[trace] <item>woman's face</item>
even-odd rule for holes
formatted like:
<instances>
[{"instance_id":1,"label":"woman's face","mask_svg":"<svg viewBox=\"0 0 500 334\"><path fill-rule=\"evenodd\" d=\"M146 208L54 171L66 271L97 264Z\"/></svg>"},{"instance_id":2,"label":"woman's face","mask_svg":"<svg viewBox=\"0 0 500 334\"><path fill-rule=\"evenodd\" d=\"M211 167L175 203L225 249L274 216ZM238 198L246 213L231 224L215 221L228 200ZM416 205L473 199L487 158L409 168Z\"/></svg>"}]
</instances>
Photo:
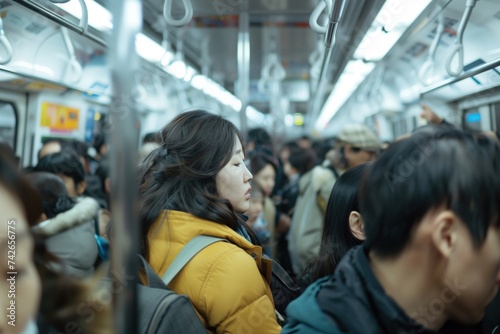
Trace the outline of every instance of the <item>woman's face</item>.
<instances>
[{"instance_id":1,"label":"woman's face","mask_svg":"<svg viewBox=\"0 0 500 334\"><path fill-rule=\"evenodd\" d=\"M244 155L242 150L242 146L238 138L235 135L235 143L233 149L233 155L229 161L219 172L216 176L216 186L219 196L229 201L232 205L235 211L242 213L246 212L249 207L250 193L251 189L250 182L252 179L252 175L249 171L244 163Z\"/></svg>"},{"instance_id":2,"label":"woman's face","mask_svg":"<svg viewBox=\"0 0 500 334\"><path fill-rule=\"evenodd\" d=\"M255 176L254 181L258 184L265 194L266 198L270 196L275 185L275 180L276 174L274 169L272 165L271 164L267 164L264 168L259 171Z\"/></svg>"},{"instance_id":3,"label":"woman's face","mask_svg":"<svg viewBox=\"0 0 500 334\"><path fill-rule=\"evenodd\" d=\"M0 253L3 257L0 261L0 272L4 278L0 280L0 290L2 294L0 301L0 334L17 334L23 331L31 319L35 319L39 303L41 291L40 280L33 261L33 252L34 242L30 233L29 228L19 202L0 184L0 201L1 205L0 216Z\"/></svg>"}]
</instances>

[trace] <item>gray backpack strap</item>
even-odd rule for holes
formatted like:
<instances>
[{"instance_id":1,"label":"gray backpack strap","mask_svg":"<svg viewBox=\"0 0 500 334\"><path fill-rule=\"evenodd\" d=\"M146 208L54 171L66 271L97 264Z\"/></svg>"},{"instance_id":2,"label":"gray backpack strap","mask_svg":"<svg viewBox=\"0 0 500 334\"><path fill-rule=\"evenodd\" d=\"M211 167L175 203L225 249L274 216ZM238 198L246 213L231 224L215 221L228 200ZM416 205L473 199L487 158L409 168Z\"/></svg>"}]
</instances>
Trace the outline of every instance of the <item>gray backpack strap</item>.
<instances>
[{"instance_id":1,"label":"gray backpack strap","mask_svg":"<svg viewBox=\"0 0 500 334\"><path fill-rule=\"evenodd\" d=\"M203 235L199 235L193 239L187 244L185 245L169 267L162 279L166 286L170 285L169 284L188 262L198 253L205 248L214 243L222 241L227 242L227 240L225 239Z\"/></svg>"}]
</instances>

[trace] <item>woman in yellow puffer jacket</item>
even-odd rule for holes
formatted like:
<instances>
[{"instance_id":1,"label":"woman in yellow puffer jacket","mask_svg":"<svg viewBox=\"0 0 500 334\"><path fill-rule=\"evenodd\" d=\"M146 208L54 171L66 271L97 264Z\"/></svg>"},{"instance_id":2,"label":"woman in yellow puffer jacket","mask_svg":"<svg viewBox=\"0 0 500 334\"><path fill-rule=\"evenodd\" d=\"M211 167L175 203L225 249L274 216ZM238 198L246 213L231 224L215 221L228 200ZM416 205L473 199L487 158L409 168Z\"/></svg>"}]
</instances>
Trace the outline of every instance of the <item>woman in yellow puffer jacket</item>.
<instances>
[{"instance_id":1,"label":"woman in yellow puffer jacket","mask_svg":"<svg viewBox=\"0 0 500 334\"><path fill-rule=\"evenodd\" d=\"M230 242L214 243L200 252L185 266L168 287L178 293L188 295L199 317L210 333L280 333L281 329L276 319L272 294L270 289L271 263L262 257L262 248L255 245L255 237L239 216L249 208L251 174L245 166L241 135L233 124L219 116L203 111L191 111L179 115L159 132L160 146L150 154L140 168L139 179L139 202L141 218L141 251L156 272L162 276L181 250L190 240L199 235L206 235L226 239Z\"/></svg>"}]
</instances>

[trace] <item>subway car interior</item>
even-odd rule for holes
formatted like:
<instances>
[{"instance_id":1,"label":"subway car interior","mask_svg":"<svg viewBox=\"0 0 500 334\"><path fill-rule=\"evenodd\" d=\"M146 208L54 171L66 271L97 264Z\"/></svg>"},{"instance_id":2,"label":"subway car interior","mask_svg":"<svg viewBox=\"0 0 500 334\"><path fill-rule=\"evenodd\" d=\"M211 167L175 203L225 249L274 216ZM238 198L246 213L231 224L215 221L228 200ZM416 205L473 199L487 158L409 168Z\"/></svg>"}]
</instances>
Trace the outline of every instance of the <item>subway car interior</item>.
<instances>
[{"instance_id":1,"label":"subway car interior","mask_svg":"<svg viewBox=\"0 0 500 334\"><path fill-rule=\"evenodd\" d=\"M136 186L137 160L148 134L155 133L187 111L204 110L230 121L246 138L250 130L259 128L270 134L276 154L288 142L301 140L335 143L346 126L354 124L367 128L386 146L402 140L435 119L457 129L486 134L497 139L500 132L500 0L118 0L0 0L0 142L13 150L18 168L26 171L37 170L43 145L52 141L77 141L86 144L84 155L91 161L85 172L98 175L99 157L108 156L109 180L101 184L110 190L109 204L113 238L96 239L99 247L109 247L109 267L95 272L110 277L109 301L113 306L108 317L113 329L80 326L80 322L65 324L65 333L147 333L140 329L142 318L141 290L134 284L138 267L136 256L141 244L138 220L142 193ZM204 324L210 333L275 333L273 326L250 331L246 327L216 327L206 315ZM500 305L498 301L494 310L487 314L495 319L488 328L474 333L500 334ZM285 333L324 333L318 330L285 331L296 319L290 314L289 322L279 321ZM80 309L85 323L96 311L88 300ZM7 326L0 333L22 333L23 328L13 329ZM24 333L45 333L38 324L38 329ZM282 221L276 217L276 230L280 230ZM289 215L286 229L295 222ZM365 328L351 333L372 333ZM202 313L193 301L198 316L203 318ZM393 333L387 329L373 333ZM448 333L462 333L459 328ZM349 332L335 329L331 333Z\"/></svg>"}]
</instances>

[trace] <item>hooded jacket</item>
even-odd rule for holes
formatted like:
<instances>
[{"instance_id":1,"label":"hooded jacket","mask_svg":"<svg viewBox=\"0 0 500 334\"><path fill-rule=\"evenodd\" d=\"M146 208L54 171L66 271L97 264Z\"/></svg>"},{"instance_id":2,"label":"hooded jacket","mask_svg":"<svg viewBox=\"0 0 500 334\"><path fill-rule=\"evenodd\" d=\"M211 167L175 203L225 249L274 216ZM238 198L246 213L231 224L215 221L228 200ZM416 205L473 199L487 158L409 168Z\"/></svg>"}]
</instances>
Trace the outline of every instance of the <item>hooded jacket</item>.
<instances>
[{"instance_id":1,"label":"hooded jacket","mask_svg":"<svg viewBox=\"0 0 500 334\"><path fill-rule=\"evenodd\" d=\"M281 328L277 323L273 299L269 284L272 270L270 261L263 259L261 247L254 245L227 226L197 217L185 212L171 210L162 212L149 231L149 263L161 278L181 250L190 240L199 235L206 235L225 239L230 242L217 242L200 251L179 273L168 286L171 290L188 296L204 326L212 333L240 333L257 334L280 333Z\"/></svg>"},{"instance_id":2,"label":"hooded jacket","mask_svg":"<svg viewBox=\"0 0 500 334\"><path fill-rule=\"evenodd\" d=\"M437 333L424 328L406 314L385 292L372 272L366 250L363 246L358 246L347 253L337 268L335 274L321 279L309 287L301 297L291 303L287 309L288 323L283 330L282 334L309 334L322 333L335 334L339 333L362 334L380 334L384 333L405 334L426 334ZM439 333L480 333L476 328L459 326L460 331L450 330L451 331L441 330Z\"/></svg>"},{"instance_id":3,"label":"hooded jacket","mask_svg":"<svg viewBox=\"0 0 500 334\"><path fill-rule=\"evenodd\" d=\"M92 198L84 197L86 198L79 198L73 208L39 224L33 228L34 232L38 233L46 238L46 246L48 251L60 259L64 263L67 274L80 278L88 277L94 273L94 265L98 256L98 250L95 235L94 219L99 209L99 204Z\"/></svg>"}]
</instances>

